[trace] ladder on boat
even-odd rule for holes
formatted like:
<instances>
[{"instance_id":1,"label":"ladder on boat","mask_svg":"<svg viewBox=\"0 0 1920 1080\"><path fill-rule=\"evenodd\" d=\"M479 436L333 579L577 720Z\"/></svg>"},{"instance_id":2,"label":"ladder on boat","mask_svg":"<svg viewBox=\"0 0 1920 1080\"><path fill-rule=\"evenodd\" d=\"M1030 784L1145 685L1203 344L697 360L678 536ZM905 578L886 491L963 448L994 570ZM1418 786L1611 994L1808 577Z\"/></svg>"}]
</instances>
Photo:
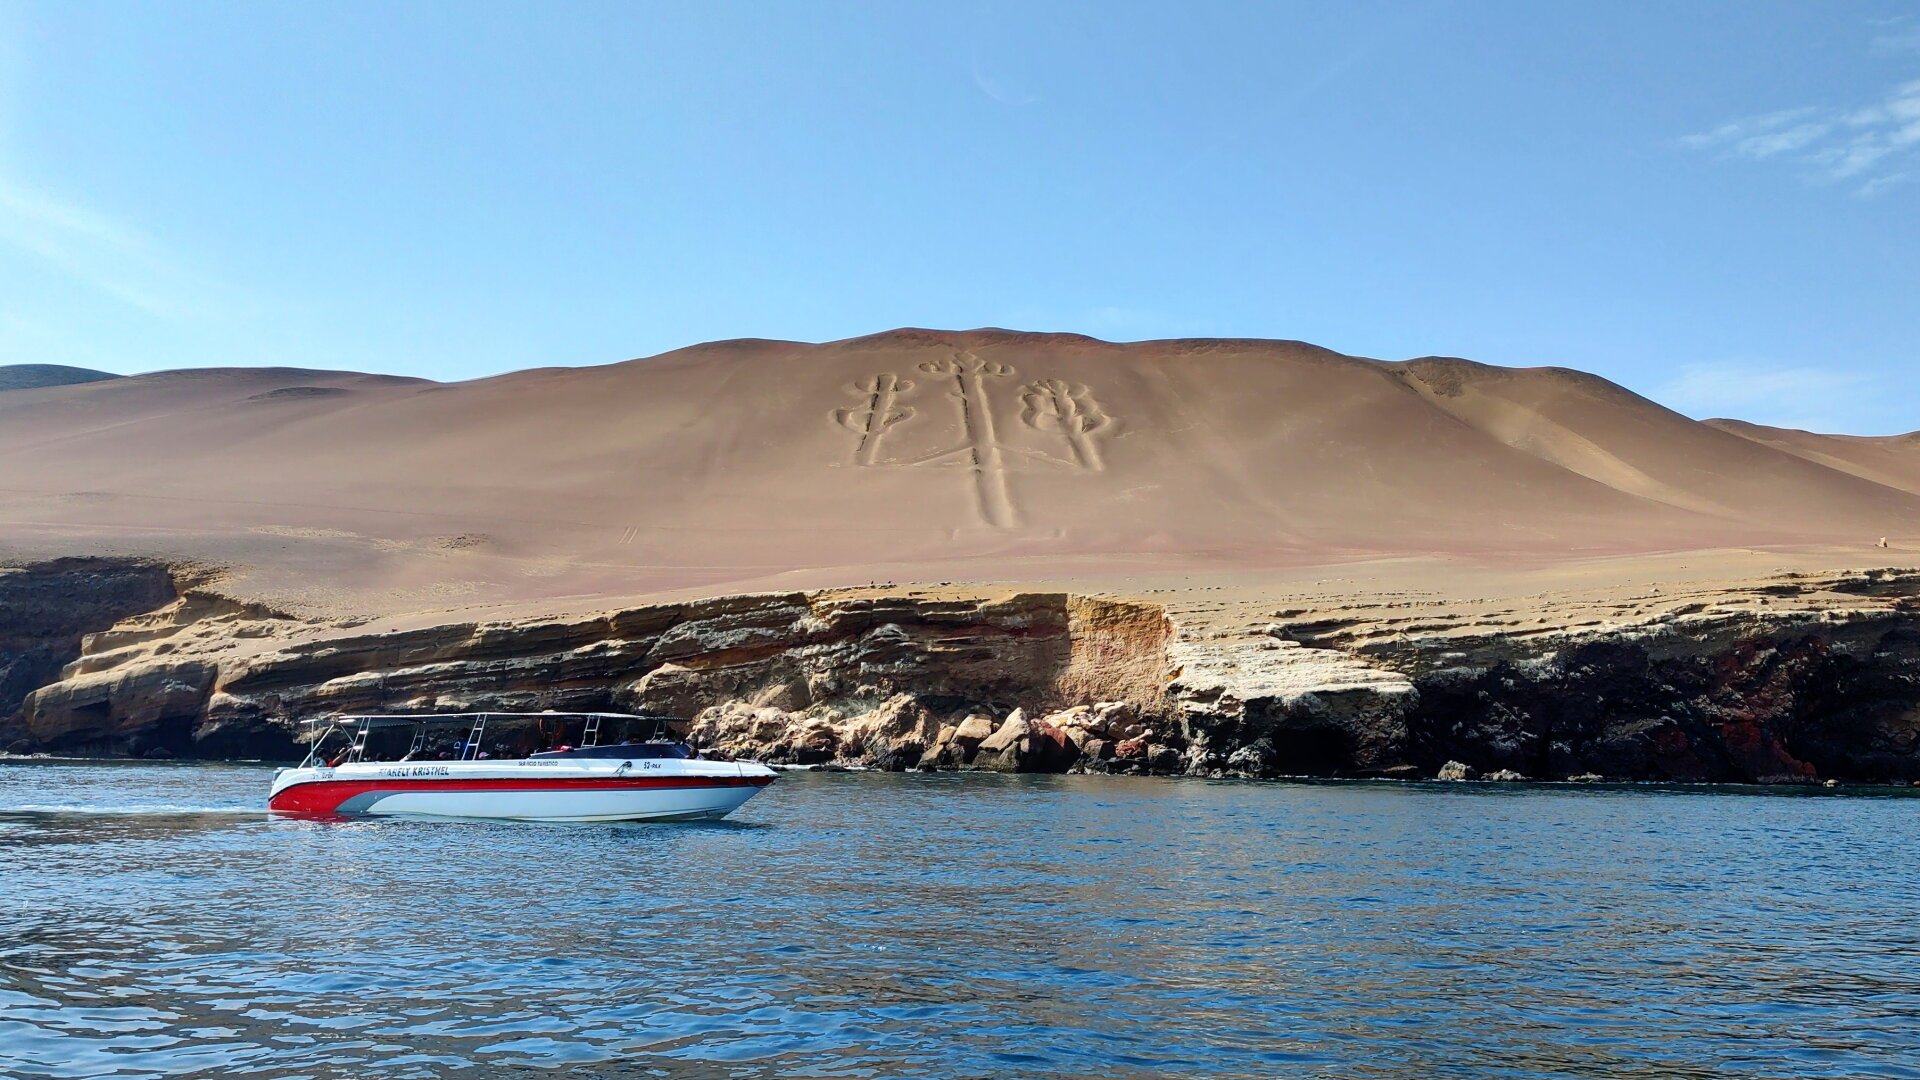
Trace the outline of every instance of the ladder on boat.
<instances>
[{"instance_id":1,"label":"ladder on boat","mask_svg":"<svg viewBox=\"0 0 1920 1080\"><path fill-rule=\"evenodd\" d=\"M371 729L371 720L362 719L351 735L349 745L347 750L340 760L356 762L363 761Z\"/></svg>"},{"instance_id":2,"label":"ladder on boat","mask_svg":"<svg viewBox=\"0 0 1920 1080\"><path fill-rule=\"evenodd\" d=\"M600 714L588 714L586 719L581 738L581 747L592 747L597 745L600 730L601 718Z\"/></svg>"},{"instance_id":3,"label":"ladder on boat","mask_svg":"<svg viewBox=\"0 0 1920 1080\"><path fill-rule=\"evenodd\" d=\"M467 743L462 749L462 755L461 760L474 760L478 758L487 718L487 714L482 713L476 715L468 736Z\"/></svg>"}]
</instances>

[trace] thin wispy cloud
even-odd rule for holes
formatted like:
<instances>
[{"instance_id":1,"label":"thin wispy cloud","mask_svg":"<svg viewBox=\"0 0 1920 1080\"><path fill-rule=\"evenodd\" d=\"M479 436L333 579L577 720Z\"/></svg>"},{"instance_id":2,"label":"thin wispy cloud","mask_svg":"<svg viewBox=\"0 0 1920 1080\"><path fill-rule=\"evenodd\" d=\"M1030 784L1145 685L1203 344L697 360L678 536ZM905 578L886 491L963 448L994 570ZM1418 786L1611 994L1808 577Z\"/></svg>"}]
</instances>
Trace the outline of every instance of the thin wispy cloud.
<instances>
[{"instance_id":1,"label":"thin wispy cloud","mask_svg":"<svg viewBox=\"0 0 1920 1080\"><path fill-rule=\"evenodd\" d=\"M1179 321L1159 312L1142 308L1110 305L1087 310L1079 319L1079 324L1087 327L1086 332L1093 336L1119 340L1135 338L1148 334L1164 332L1167 327L1178 325Z\"/></svg>"},{"instance_id":2,"label":"thin wispy cloud","mask_svg":"<svg viewBox=\"0 0 1920 1080\"><path fill-rule=\"evenodd\" d=\"M16 5L0 2L0 152L3 152L13 129L19 101L19 87L26 65L20 25L24 17L23 11Z\"/></svg>"},{"instance_id":3,"label":"thin wispy cloud","mask_svg":"<svg viewBox=\"0 0 1920 1080\"><path fill-rule=\"evenodd\" d=\"M1805 106L1737 119L1680 139L1682 147L1750 160L1782 160L1800 167L1809 179L1821 183L1846 183L1860 196L1873 197L1920 174L1920 78L1896 85L1878 101L1848 108Z\"/></svg>"},{"instance_id":4,"label":"thin wispy cloud","mask_svg":"<svg viewBox=\"0 0 1920 1080\"><path fill-rule=\"evenodd\" d=\"M1007 106L1023 106L1033 104L1041 100L1038 96L984 71L976 63L971 70L971 78L976 88L987 97L999 104Z\"/></svg>"},{"instance_id":5,"label":"thin wispy cloud","mask_svg":"<svg viewBox=\"0 0 1920 1080\"><path fill-rule=\"evenodd\" d=\"M139 230L81 205L0 177L0 245L26 256L84 286L155 317L182 322L206 315L212 308L232 303L234 289L188 268Z\"/></svg>"},{"instance_id":6,"label":"thin wispy cloud","mask_svg":"<svg viewBox=\"0 0 1920 1080\"><path fill-rule=\"evenodd\" d=\"M1208 322L1147 307L1124 304L1112 304L1083 308L1060 308L1020 307L987 314L976 320L988 324L1076 333L1114 341L1129 341L1178 337L1200 337L1218 333L1220 328Z\"/></svg>"},{"instance_id":7,"label":"thin wispy cloud","mask_svg":"<svg viewBox=\"0 0 1920 1080\"><path fill-rule=\"evenodd\" d=\"M1830 432L1844 425L1838 418L1857 415L1862 396L1874 393L1883 380L1870 372L1840 368L1778 365L1762 361L1690 364L1652 393L1656 401L1695 418L1725 417L1778 426Z\"/></svg>"},{"instance_id":8,"label":"thin wispy cloud","mask_svg":"<svg viewBox=\"0 0 1920 1080\"><path fill-rule=\"evenodd\" d=\"M1901 16L1874 21L1877 31L1872 41L1872 51L1882 54L1920 53L1920 20L1910 16Z\"/></svg>"},{"instance_id":9,"label":"thin wispy cloud","mask_svg":"<svg viewBox=\"0 0 1920 1080\"><path fill-rule=\"evenodd\" d=\"M123 371L128 358L104 353L63 328L0 304L0 364L19 363L50 363L112 371Z\"/></svg>"}]
</instances>

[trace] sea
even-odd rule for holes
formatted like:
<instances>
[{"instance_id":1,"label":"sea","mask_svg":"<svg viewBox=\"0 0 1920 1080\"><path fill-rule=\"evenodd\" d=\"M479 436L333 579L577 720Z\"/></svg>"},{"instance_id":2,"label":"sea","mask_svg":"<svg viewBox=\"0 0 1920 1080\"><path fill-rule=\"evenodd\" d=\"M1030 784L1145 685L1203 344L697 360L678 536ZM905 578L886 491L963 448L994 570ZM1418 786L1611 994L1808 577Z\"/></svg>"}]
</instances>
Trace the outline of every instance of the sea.
<instances>
[{"instance_id":1,"label":"sea","mask_svg":"<svg viewBox=\"0 0 1920 1080\"><path fill-rule=\"evenodd\" d=\"M1920 1077L1920 799L1899 790L1803 790L1526 785L1242 782L1113 777L791 772L723 823L636 825L284 819L263 812L270 765L12 761L0 763L0 1076L13 1077L1663 1077Z\"/></svg>"}]
</instances>

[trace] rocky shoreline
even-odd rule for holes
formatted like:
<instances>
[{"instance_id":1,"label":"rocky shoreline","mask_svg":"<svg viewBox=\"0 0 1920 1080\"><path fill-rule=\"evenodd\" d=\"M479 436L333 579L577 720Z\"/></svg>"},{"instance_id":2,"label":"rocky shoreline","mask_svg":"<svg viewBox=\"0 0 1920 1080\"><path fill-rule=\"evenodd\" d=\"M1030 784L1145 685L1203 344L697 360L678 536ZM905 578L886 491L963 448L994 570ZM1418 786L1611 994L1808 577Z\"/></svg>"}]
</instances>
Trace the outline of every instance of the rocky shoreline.
<instances>
[{"instance_id":1,"label":"rocky shoreline","mask_svg":"<svg viewBox=\"0 0 1920 1080\"><path fill-rule=\"evenodd\" d=\"M1551 600L1495 611L1389 596L1287 607L1251 603L1204 612L1133 595L898 588L738 595L564 616L406 625L300 616L230 594L214 572L141 559L65 559L0 569L0 748L13 753L280 759L297 754L292 719L351 710L610 709L691 717L690 738L711 751L797 765L1275 777L1457 778L1762 783L1909 783L1920 779L1920 571L1901 569L1795 574L1689 592L1649 590L1595 616L1558 609Z\"/></svg>"}]
</instances>

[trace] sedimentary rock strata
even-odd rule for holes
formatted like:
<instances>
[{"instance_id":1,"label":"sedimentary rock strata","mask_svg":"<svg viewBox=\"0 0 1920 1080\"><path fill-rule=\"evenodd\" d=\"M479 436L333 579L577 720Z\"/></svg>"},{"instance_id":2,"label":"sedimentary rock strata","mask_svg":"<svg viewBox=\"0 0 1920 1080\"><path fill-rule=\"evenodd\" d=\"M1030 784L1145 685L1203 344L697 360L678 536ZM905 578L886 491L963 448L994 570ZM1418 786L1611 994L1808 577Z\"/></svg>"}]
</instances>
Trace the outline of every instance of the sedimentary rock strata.
<instances>
[{"instance_id":1,"label":"sedimentary rock strata","mask_svg":"<svg viewBox=\"0 0 1920 1080\"><path fill-rule=\"evenodd\" d=\"M1684 781L1807 781L1819 778L1913 780L1920 768L1920 571L1880 570L1834 575L1784 575L1769 580L1614 597L1535 597L1530 609L1383 597L1261 613L1235 633L1175 644L1176 676L1168 694L1188 737L1188 772L1252 774L1434 775L1451 761L1488 777L1558 779L1579 775Z\"/></svg>"},{"instance_id":2,"label":"sedimentary rock strata","mask_svg":"<svg viewBox=\"0 0 1920 1080\"><path fill-rule=\"evenodd\" d=\"M156 563L78 558L57 560L30 567L0 568L0 746L23 741L17 725L20 707L35 690L59 678L66 666L80 657L87 635L165 604L175 597L174 577L167 568Z\"/></svg>"},{"instance_id":3,"label":"sedimentary rock strata","mask_svg":"<svg viewBox=\"0 0 1920 1080\"><path fill-rule=\"evenodd\" d=\"M1278 607L1248 599L1206 607L1067 593L868 589L730 596L573 616L395 626L309 619L226 595L207 578L146 564L99 560L42 564L0 573L6 734L17 750L283 757L294 752L297 718L342 711L616 709L689 718L689 737L712 752L802 764L1014 771L1105 771L1259 777L1332 775L1562 779L1575 776L1692 781L1912 780L1920 777L1920 571L1803 575L1609 599L1544 597L1506 606L1377 596Z\"/></svg>"}]
</instances>

